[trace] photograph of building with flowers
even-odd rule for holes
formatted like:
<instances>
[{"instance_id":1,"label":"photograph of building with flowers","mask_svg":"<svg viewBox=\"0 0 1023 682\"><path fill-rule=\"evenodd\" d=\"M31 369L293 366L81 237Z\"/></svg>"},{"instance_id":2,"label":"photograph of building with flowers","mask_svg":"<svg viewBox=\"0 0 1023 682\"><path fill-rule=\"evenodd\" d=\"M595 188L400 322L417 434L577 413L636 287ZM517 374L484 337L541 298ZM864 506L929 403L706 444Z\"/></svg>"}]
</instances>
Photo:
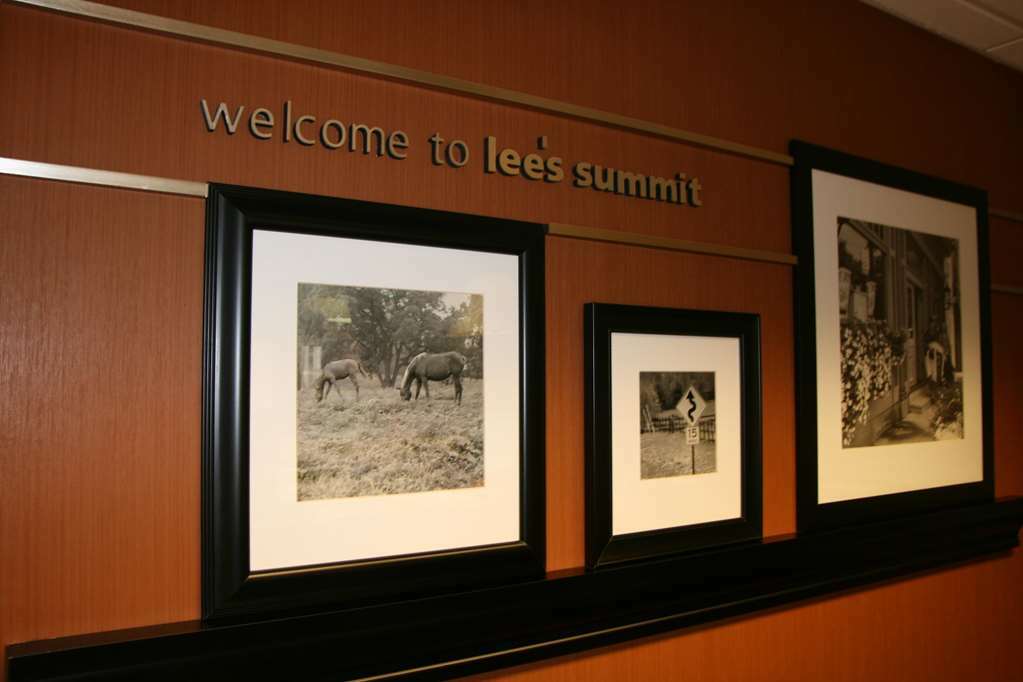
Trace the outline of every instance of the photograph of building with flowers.
<instances>
[{"instance_id":1,"label":"photograph of building with flowers","mask_svg":"<svg viewBox=\"0 0 1023 682\"><path fill-rule=\"evenodd\" d=\"M957 240L920 232L841 217L837 220L842 396L842 447L851 448L961 438L963 433L961 324L959 277L959 249Z\"/></svg>"}]
</instances>

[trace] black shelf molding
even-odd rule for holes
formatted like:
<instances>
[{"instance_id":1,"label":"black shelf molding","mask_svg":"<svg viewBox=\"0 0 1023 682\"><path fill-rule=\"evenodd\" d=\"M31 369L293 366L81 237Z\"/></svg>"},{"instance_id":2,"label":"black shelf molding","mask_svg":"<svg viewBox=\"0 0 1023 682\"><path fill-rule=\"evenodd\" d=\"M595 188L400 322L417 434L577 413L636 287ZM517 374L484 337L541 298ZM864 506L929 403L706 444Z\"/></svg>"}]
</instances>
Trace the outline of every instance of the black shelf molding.
<instances>
[{"instance_id":1,"label":"black shelf molding","mask_svg":"<svg viewBox=\"0 0 1023 682\"><path fill-rule=\"evenodd\" d=\"M6 652L9 682L56 680L333 680L371 677L446 678L508 666L761 610L1016 548L1023 517L1023 498L1018 497L819 533L766 539L704 552L596 570L559 572L542 579L436 597L327 613L254 621L188 622L11 645Z\"/></svg>"}]
</instances>

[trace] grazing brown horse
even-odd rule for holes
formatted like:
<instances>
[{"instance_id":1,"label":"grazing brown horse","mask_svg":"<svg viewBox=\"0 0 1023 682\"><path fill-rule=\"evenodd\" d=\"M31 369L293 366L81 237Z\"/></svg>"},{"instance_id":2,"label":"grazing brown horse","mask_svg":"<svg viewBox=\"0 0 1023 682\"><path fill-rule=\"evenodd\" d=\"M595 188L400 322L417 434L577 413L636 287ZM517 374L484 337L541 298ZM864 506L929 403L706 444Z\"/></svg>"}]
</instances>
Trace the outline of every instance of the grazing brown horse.
<instances>
[{"instance_id":1,"label":"grazing brown horse","mask_svg":"<svg viewBox=\"0 0 1023 682\"><path fill-rule=\"evenodd\" d=\"M329 395L331 388L334 388L340 398L342 398L338 384L343 379L348 378L354 386L357 400L359 396L359 385L355 376L356 372L366 376L360 364L355 359L344 359L331 362L324 366L321 375L316 382L315 387L318 402L322 401Z\"/></svg>"},{"instance_id":2,"label":"grazing brown horse","mask_svg":"<svg viewBox=\"0 0 1023 682\"><path fill-rule=\"evenodd\" d=\"M416 381L416 399L418 400L420 389L425 387L426 397L430 398L428 383L432 381L442 381L450 377L453 382L455 390L455 399L460 405L462 394L461 374L467 363L467 359L458 352L452 351L443 353L420 353L411 360L404 374L400 391L401 398L406 401L411 399L411 382Z\"/></svg>"}]
</instances>

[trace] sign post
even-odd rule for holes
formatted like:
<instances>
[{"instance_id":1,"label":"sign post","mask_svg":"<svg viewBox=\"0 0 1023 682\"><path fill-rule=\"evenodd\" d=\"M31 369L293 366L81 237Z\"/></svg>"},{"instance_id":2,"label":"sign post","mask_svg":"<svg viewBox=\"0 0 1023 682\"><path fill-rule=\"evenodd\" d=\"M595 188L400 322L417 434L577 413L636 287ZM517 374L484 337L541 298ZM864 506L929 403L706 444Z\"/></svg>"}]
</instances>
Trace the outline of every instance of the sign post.
<instances>
[{"instance_id":1,"label":"sign post","mask_svg":"<svg viewBox=\"0 0 1023 682\"><path fill-rule=\"evenodd\" d=\"M695 474L695 445L699 443L699 429L697 423L706 407L706 403L695 386L691 384L675 408L688 424L686 428L686 441L691 450L691 474Z\"/></svg>"}]
</instances>

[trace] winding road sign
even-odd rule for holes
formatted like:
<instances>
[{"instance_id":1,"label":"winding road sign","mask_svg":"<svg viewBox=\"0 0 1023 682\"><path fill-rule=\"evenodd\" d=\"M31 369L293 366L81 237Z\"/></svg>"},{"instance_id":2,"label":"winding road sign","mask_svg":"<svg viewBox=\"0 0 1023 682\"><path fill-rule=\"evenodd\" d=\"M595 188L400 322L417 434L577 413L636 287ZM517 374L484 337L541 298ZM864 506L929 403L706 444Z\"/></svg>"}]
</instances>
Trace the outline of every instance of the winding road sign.
<instances>
[{"instance_id":1,"label":"winding road sign","mask_svg":"<svg viewBox=\"0 0 1023 682\"><path fill-rule=\"evenodd\" d=\"M683 395L676 407L676 409L690 425L695 425L706 408L707 404L694 385L691 385Z\"/></svg>"}]
</instances>

